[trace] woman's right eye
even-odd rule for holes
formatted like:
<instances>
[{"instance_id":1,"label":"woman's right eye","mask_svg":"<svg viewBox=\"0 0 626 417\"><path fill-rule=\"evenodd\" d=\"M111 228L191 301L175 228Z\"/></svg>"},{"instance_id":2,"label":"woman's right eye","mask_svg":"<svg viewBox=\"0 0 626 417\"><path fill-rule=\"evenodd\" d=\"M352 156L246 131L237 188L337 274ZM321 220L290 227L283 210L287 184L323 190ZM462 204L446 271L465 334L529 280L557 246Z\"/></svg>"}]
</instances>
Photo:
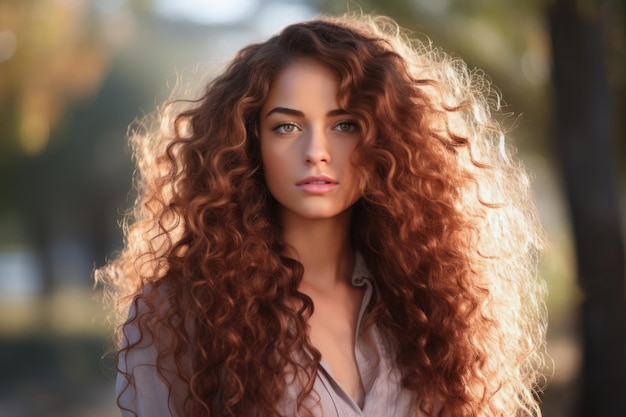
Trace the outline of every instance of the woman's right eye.
<instances>
[{"instance_id":1,"label":"woman's right eye","mask_svg":"<svg viewBox=\"0 0 626 417\"><path fill-rule=\"evenodd\" d=\"M278 125L273 129L273 130L279 133L286 134L293 133L302 129L296 124L294 123L282 123Z\"/></svg>"}]
</instances>

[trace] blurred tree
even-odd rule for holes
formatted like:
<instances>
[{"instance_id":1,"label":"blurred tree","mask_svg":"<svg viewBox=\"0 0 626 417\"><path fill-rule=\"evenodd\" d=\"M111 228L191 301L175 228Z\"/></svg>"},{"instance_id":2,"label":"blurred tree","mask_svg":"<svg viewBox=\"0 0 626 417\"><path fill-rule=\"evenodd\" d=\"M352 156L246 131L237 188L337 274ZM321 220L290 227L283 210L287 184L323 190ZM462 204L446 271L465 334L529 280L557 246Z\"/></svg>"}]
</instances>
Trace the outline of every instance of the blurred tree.
<instances>
[{"instance_id":1,"label":"blurred tree","mask_svg":"<svg viewBox=\"0 0 626 417\"><path fill-rule=\"evenodd\" d=\"M556 138L566 181L566 187L576 240L578 278L584 295L582 307L583 347L582 393L580 415L584 417L626 417L626 288L624 264L624 246L615 163L616 126L615 121L615 97L610 87L607 72L606 28L613 13L624 13L623 6L611 1L587 2L565 0L558 0L548 9L552 37L554 64L553 78L556 112Z\"/></svg>"},{"instance_id":2,"label":"blurred tree","mask_svg":"<svg viewBox=\"0 0 626 417\"><path fill-rule=\"evenodd\" d=\"M67 167L56 150L63 145L63 124L68 108L77 102L89 100L98 90L110 64L111 48L102 35L100 22L87 1L56 0L52 1L22 0L0 0L0 214L17 211L23 220L28 242L12 242L13 236L3 236L4 244L11 243L32 246L41 257L43 288L45 294L53 288L50 253L55 214L54 209L59 207L59 202L67 201L67 187L72 183L55 183L61 178L50 175L56 164Z\"/></svg>"},{"instance_id":3,"label":"blurred tree","mask_svg":"<svg viewBox=\"0 0 626 417\"><path fill-rule=\"evenodd\" d=\"M0 112L2 119L0 126L0 164L4 166L15 156L22 154L35 155L40 153L47 147L51 132L61 121L66 109L72 102L92 96L98 89L108 67L110 49L101 36L99 23L89 7L89 2L64 0L48 1L24 0L1 0L0 5Z\"/></svg>"}]
</instances>

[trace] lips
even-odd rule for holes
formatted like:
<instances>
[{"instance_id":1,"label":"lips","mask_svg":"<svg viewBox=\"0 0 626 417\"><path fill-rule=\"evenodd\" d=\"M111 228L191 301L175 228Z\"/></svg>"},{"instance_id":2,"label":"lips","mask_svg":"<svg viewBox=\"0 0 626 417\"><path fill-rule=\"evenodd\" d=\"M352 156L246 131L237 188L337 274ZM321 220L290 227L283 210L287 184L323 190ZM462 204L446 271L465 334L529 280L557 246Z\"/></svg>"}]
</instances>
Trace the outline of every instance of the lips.
<instances>
[{"instance_id":1,"label":"lips","mask_svg":"<svg viewBox=\"0 0 626 417\"><path fill-rule=\"evenodd\" d=\"M313 194L323 194L328 192L336 188L340 184L332 178L325 176L310 176L296 183L296 186L300 189L306 192Z\"/></svg>"}]
</instances>

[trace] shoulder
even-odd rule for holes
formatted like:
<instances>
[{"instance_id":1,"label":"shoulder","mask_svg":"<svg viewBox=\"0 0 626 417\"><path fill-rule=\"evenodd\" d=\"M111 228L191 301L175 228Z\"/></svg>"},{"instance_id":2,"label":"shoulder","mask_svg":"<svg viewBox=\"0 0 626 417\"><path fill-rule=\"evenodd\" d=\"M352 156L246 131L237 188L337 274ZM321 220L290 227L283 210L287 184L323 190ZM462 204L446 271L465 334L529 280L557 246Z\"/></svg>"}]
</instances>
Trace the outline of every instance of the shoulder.
<instances>
[{"instance_id":1,"label":"shoulder","mask_svg":"<svg viewBox=\"0 0 626 417\"><path fill-rule=\"evenodd\" d=\"M191 370L191 355L175 356L176 347L180 343L175 336L176 332L173 326L164 319L171 306L165 289L149 285L139 294L132 301L127 320L122 329L123 340L117 359L118 376L116 382L116 389L118 404L122 410L122 414L132 411L139 416L172 417L182 416L183 405L188 391L185 375Z\"/></svg>"},{"instance_id":2,"label":"shoulder","mask_svg":"<svg viewBox=\"0 0 626 417\"><path fill-rule=\"evenodd\" d=\"M155 342L153 333L157 332L161 322L161 318L166 316L171 308L171 304L167 285L157 284L150 283L144 286L142 290L135 295L130 303L127 318L123 326L123 348L137 345L144 347L151 345Z\"/></svg>"}]
</instances>

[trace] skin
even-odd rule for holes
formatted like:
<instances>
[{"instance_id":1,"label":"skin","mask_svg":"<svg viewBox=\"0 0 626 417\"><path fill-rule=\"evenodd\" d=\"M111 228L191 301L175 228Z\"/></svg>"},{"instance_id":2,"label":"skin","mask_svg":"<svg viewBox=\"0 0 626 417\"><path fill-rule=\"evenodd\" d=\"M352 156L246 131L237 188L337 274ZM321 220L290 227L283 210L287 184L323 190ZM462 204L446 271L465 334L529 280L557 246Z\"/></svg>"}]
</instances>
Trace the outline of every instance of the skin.
<instances>
[{"instance_id":1,"label":"skin","mask_svg":"<svg viewBox=\"0 0 626 417\"><path fill-rule=\"evenodd\" d=\"M334 378L359 406L363 406L364 391L355 356L355 345L357 320L364 290L351 284L355 253L350 243L350 228L353 204L361 197L357 172L351 161L356 146L362 138L357 119L339 107L336 99L338 80L329 69L311 59L300 59L294 61L278 75L272 86L267 100L261 110L260 135L261 150L266 183L270 191L279 204L279 213L283 238L293 250L293 255L304 265L304 274L300 289L314 301L314 312L308 323L311 343L321 352L323 359L331 369Z\"/></svg>"}]
</instances>

